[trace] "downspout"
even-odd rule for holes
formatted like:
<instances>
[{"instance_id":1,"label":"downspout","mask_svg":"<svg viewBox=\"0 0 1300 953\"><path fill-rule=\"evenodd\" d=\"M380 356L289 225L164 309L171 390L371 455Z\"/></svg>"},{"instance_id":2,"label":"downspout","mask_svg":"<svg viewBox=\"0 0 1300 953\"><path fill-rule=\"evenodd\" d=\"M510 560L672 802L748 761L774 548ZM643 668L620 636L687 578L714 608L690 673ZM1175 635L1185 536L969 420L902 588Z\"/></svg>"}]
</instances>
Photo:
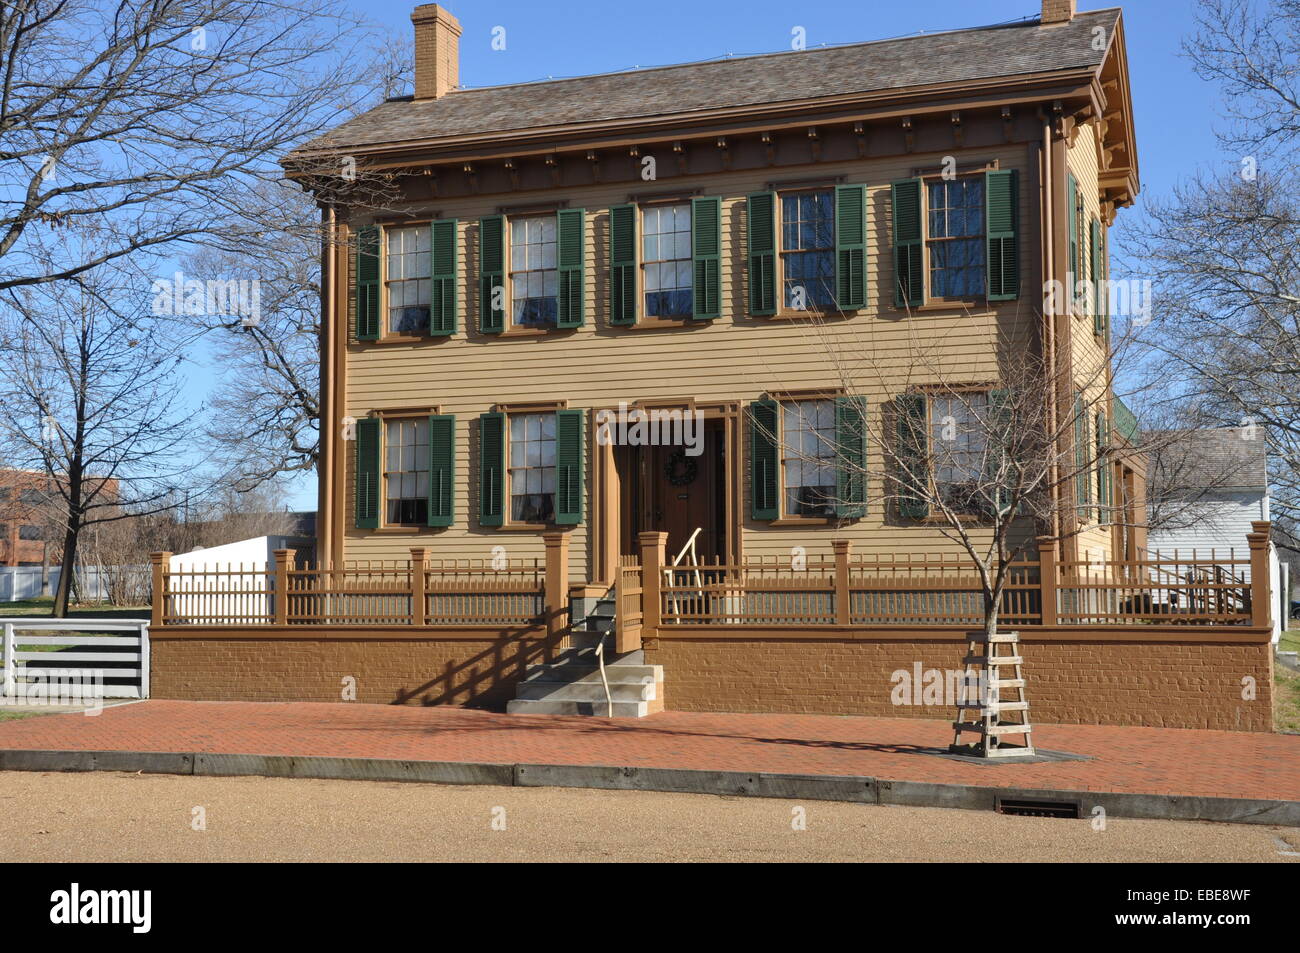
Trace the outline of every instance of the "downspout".
<instances>
[{"instance_id":1,"label":"downspout","mask_svg":"<svg viewBox=\"0 0 1300 953\"><path fill-rule=\"evenodd\" d=\"M1040 108L1039 114L1043 127L1043 137L1040 148L1040 189L1041 229L1040 240L1043 289L1055 278L1055 222L1052 191L1054 169L1051 157L1052 141L1052 119ZM1050 383L1048 406L1048 424L1053 435L1057 433L1059 416L1055 313L1044 309L1042 326L1046 369ZM1048 530L1053 538L1059 540L1061 526L1058 505L1054 500ZM1050 468L1052 493L1059 494L1059 465L1054 455ZM1051 299L1054 305L1058 303L1054 294ZM1061 544L1057 542L1058 558Z\"/></svg>"},{"instance_id":2,"label":"downspout","mask_svg":"<svg viewBox=\"0 0 1300 953\"><path fill-rule=\"evenodd\" d=\"M334 348L333 333L335 298L334 258L333 249L335 214L332 204L321 204L321 317L319 334L320 366L320 407L319 434L320 448L317 466L318 486L316 561L318 566L332 559L331 544L333 533L333 507L334 499L333 462L335 453L333 421L337 419L332 369Z\"/></svg>"}]
</instances>

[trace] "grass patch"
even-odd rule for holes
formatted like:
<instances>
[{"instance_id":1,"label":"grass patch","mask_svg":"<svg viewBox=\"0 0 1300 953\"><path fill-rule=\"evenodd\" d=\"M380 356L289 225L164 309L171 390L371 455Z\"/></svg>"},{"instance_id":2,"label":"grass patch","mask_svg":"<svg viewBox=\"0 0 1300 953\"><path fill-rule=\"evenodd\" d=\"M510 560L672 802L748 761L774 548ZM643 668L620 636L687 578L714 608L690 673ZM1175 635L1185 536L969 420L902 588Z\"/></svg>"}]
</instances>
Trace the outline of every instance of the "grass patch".
<instances>
[{"instance_id":1,"label":"grass patch","mask_svg":"<svg viewBox=\"0 0 1300 953\"><path fill-rule=\"evenodd\" d=\"M17 711L0 709L0 722L12 721L54 713L53 711L27 710L25 711Z\"/></svg>"},{"instance_id":2,"label":"grass patch","mask_svg":"<svg viewBox=\"0 0 1300 953\"><path fill-rule=\"evenodd\" d=\"M1276 731L1300 733L1300 675L1280 665L1275 665L1274 704L1274 722Z\"/></svg>"},{"instance_id":3,"label":"grass patch","mask_svg":"<svg viewBox=\"0 0 1300 953\"><path fill-rule=\"evenodd\" d=\"M1300 629L1291 629L1282 633L1279 640L1278 650L1283 651L1296 651L1300 652Z\"/></svg>"},{"instance_id":4,"label":"grass patch","mask_svg":"<svg viewBox=\"0 0 1300 953\"><path fill-rule=\"evenodd\" d=\"M94 604L82 604L70 607L68 618L137 619L147 619L151 616L149 606L131 607L122 607ZM53 599L46 597L4 603L0 603L0 618L9 617L33 617L50 616L53 605Z\"/></svg>"}]
</instances>

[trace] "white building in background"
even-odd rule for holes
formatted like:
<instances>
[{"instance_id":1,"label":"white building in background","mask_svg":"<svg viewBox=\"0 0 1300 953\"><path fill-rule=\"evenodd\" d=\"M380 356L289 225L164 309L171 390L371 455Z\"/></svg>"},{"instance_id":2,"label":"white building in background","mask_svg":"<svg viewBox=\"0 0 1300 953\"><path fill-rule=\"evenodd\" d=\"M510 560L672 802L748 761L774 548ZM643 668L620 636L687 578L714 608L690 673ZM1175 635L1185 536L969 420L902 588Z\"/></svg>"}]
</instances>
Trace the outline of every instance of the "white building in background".
<instances>
[{"instance_id":1,"label":"white building in background","mask_svg":"<svg viewBox=\"0 0 1300 953\"><path fill-rule=\"evenodd\" d=\"M1168 447L1155 454L1149 477L1153 526L1147 538L1150 553L1164 555L1199 553L1250 559L1246 538L1254 521L1271 520L1265 433L1258 427L1230 427L1181 431ZM1290 592L1289 566L1280 562L1275 544L1269 540L1270 589L1273 594L1273 640L1276 644L1289 618ZM1241 574L1249 579L1249 566ZM1162 509L1166 525L1162 525Z\"/></svg>"},{"instance_id":2,"label":"white building in background","mask_svg":"<svg viewBox=\"0 0 1300 953\"><path fill-rule=\"evenodd\" d=\"M271 617L272 603L268 574L274 568L274 552L278 549L289 549L310 555L314 540L293 536L262 536L171 556L168 561L170 603L166 610L168 614L184 617L191 621L218 624Z\"/></svg>"}]
</instances>

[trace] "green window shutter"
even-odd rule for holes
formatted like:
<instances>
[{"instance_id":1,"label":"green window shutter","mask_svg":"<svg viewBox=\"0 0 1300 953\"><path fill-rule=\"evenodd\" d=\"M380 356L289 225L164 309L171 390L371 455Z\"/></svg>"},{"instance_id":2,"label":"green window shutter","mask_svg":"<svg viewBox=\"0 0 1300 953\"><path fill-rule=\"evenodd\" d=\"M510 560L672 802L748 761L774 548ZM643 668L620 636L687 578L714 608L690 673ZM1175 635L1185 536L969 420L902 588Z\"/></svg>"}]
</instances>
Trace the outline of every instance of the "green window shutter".
<instances>
[{"instance_id":1,"label":"green window shutter","mask_svg":"<svg viewBox=\"0 0 1300 953\"><path fill-rule=\"evenodd\" d=\"M628 204L613 207L610 211L610 325L635 325L638 313L637 276L637 239L636 234L637 206Z\"/></svg>"},{"instance_id":2,"label":"green window shutter","mask_svg":"<svg viewBox=\"0 0 1300 953\"><path fill-rule=\"evenodd\" d=\"M851 310L865 307L866 301L865 251L866 245L866 198L864 185L843 185L836 188L835 224L836 236L836 292L838 309Z\"/></svg>"},{"instance_id":3,"label":"green window shutter","mask_svg":"<svg viewBox=\"0 0 1300 953\"><path fill-rule=\"evenodd\" d=\"M457 220L436 220L431 227L431 284L430 335L435 336L447 336L455 333L458 328L457 305Z\"/></svg>"},{"instance_id":4,"label":"green window shutter","mask_svg":"<svg viewBox=\"0 0 1300 953\"><path fill-rule=\"evenodd\" d=\"M1101 265L1102 261L1101 236L1101 224L1097 218L1092 218L1090 225L1090 272L1089 279L1093 292L1093 304L1094 334L1101 335L1105 333L1105 321L1102 303Z\"/></svg>"},{"instance_id":5,"label":"green window shutter","mask_svg":"<svg viewBox=\"0 0 1300 953\"><path fill-rule=\"evenodd\" d=\"M897 440L896 454L899 474L898 506L901 517L913 519L924 519L930 514L927 498L909 488L918 485L929 485L929 445L927 400L925 394L903 394L898 397Z\"/></svg>"},{"instance_id":6,"label":"green window shutter","mask_svg":"<svg viewBox=\"0 0 1300 953\"><path fill-rule=\"evenodd\" d=\"M693 274L693 319L698 320L709 320L719 317L721 312L721 286L720 279L721 257L721 199L717 197L693 198L691 206Z\"/></svg>"},{"instance_id":7,"label":"green window shutter","mask_svg":"<svg viewBox=\"0 0 1300 953\"><path fill-rule=\"evenodd\" d=\"M582 326L584 319L585 277L585 209L565 209L557 212L558 305L556 326L562 328L576 328Z\"/></svg>"},{"instance_id":8,"label":"green window shutter","mask_svg":"<svg viewBox=\"0 0 1300 953\"><path fill-rule=\"evenodd\" d=\"M896 307L917 306L924 304L924 233L922 213L922 179L914 178L892 183L892 213L895 284Z\"/></svg>"},{"instance_id":9,"label":"green window shutter","mask_svg":"<svg viewBox=\"0 0 1300 953\"><path fill-rule=\"evenodd\" d=\"M987 298L991 301L1016 300L1019 290L1017 224L1019 209L1017 176L1015 170L998 170L985 173Z\"/></svg>"},{"instance_id":10,"label":"green window shutter","mask_svg":"<svg viewBox=\"0 0 1300 953\"><path fill-rule=\"evenodd\" d=\"M776 223L775 219L776 197L774 192L754 193L748 197L747 208L748 273L750 314L755 316L772 315L776 313Z\"/></svg>"},{"instance_id":11,"label":"green window shutter","mask_svg":"<svg viewBox=\"0 0 1300 953\"><path fill-rule=\"evenodd\" d=\"M1069 271L1067 300L1073 303L1076 299L1077 284L1080 279L1080 251L1078 239L1078 227L1077 208L1079 191L1077 181L1072 173L1067 173L1067 193L1066 198L1068 207L1067 222L1069 241L1069 250L1068 265Z\"/></svg>"},{"instance_id":12,"label":"green window shutter","mask_svg":"<svg viewBox=\"0 0 1300 953\"><path fill-rule=\"evenodd\" d=\"M1110 430L1107 415L1103 410L1096 415L1097 481L1098 523L1107 522L1111 503L1111 471L1110 462L1106 453L1110 445Z\"/></svg>"},{"instance_id":13,"label":"green window shutter","mask_svg":"<svg viewBox=\"0 0 1300 953\"><path fill-rule=\"evenodd\" d=\"M505 440L506 414L498 412L480 414L479 433L480 439L479 456L480 468L479 503L479 523L483 526L500 526L504 524Z\"/></svg>"},{"instance_id":14,"label":"green window shutter","mask_svg":"<svg viewBox=\"0 0 1300 953\"><path fill-rule=\"evenodd\" d=\"M358 240L356 264L355 318L355 334L358 341L377 340L380 335L380 313L379 309L380 291L379 230L371 225L358 229L357 236Z\"/></svg>"},{"instance_id":15,"label":"green window shutter","mask_svg":"<svg viewBox=\"0 0 1300 953\"><path fill-rule=\"evenodd\" d=\"M455 458L455 415L432 415L428 417L429 427L429 489L427 525L433 527L447 527L452 525L454 520Z\"/></svg>"},{"instance_id":16,"label":"green window shutter","mask_svg":"<svg viewBox=\"0 0 1300 953\"><path fill-rule=\"evenodd\" d=\"M779 405L774 401L765 399L750 403L749 408L751 439L750 470L751 514L754 521L768 521L777 519L780 514L779 458L778 447L778 427Z\"/></svg>"},{"instance_id":17,"label":"green window shutter","mask_svg":"<svg viewBox=\"0 0 1300 953\"><path fill-rule=\"evenodd\" d=\"M866 398L859 396L836 397L836 420L837 482L835 507L837 518L861 518L866 515L867 491L866 463L867 459Z\"/></svg>"},{"instance_id":18,"label":"green window shutter","mask_svg":"<svg viewBox=\"0 0 1300 953\"><path fill-rule=\"evenodd\" d=\"M556 482L555 523L559 525L576 525L582 522L583 508L585 460L584 445L584 410L560 410L556 412Z\"/></svg>"},{"instance_id":19,"label":"green window shutter","mask_svg":"<svg viewBox=\"0 0 1300 953\"><path fill-rule=\"evenodd\" d=\"M375 418L362 418L356 422L355 437L355 522L358 529L376 529L379 525L380 487L380 420Z\"/></svg>"},{"instance_id":20,"label":"green window shutter","mask_svg":"<svg viewBox=\"0 0 1300 953\"><path fill-rule=\"evenodd\" d=\"M1006 442L1011 422L1011 394L1005 390L992 390L989 395L989 407L986 437L989 451L985 461L989 480L996 479L1006 460L1007 449ZM998 516L1006 516L1010 509L1012 492L1004 484L993 489L993 505Z\"/></svg>"},{"instance_id":21,"label":"green window shutter","mask_svg":"<svg viewBox=\"0 0 1300 953\"><path fill-rule=\"evenodd\" d=\"M1101 320L1102 334L1109 334L1109 307L1110 301L1109 278L1108 229L1103 224L1100 230L1100 259L1099 271L1102 281L1102 287L1099 293L1098 312Z\"/></svg>"},{"instance_id":22,"label":"green window shutter","mask_svg":"<svg viewBox=\"0 0 1300 953\"><path fill-rule=\"evenodd\" d=\"M493 308L494 289L504 289L505 277L505 216L495 215L480 219L479 234L479 266L480 282L479 295L480 331L484 333L500 333L504 331L505 316L504 301L501 308Z\"/></svg>"},{"instance_id":23,"label":"green window shutter","mask_svg":"<svg viewBox=\"0 0 1300 953\"><path fill-rule=\"evenodd\" d=\"M1076 393L1074 401L1074 454L1076 473L1076 509L1079 519L1086 520L1090 494L1090 475L1088 465L1088 431L1083 398L1082 394Z\"/></svg>"}]
</instances>

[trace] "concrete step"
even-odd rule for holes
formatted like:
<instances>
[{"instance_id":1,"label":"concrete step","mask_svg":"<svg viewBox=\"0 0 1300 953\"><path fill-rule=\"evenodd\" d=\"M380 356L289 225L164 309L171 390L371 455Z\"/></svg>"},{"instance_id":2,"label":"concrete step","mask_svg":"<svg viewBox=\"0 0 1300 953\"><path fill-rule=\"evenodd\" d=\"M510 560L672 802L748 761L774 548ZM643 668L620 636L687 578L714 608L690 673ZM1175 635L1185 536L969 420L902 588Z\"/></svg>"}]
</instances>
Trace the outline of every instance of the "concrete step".
<instances>
[{"instance_id":1,"label":"concrete step","mask_svg":"<svg viewBox=\"0 0 1300 953\"><path fill-rule=\"evenodd\" d=\"M572 663L593 666L599 665L595 649L598 639L582 639L574 638L575 645L557 654L549 664L568 664ZM612 639L606 638L604 648L604 659L606 666L617 664L644 664L644 650L636 650L619 654L613 651Z\"/></svg>"},{"instance_id":2,"label":"concrete step","mask_svg":"<svg viewBox=\"0 0 1300 953\"><path fill-rule=\"evenodd\" d=\"M507 702L507 712L511 714L558 715L580 715L606 717L609 713L609 707L603 699L599 702L518 699ZM648 701L614 701L612 708L612 717L643 717L663 708L652 708L653 703Z\"/></svg>"},{"instance_id":3,"label":"concrete step","mask_svg":"<svg viewBox=\"0 0 1300 953\"><path fill-rule=\"evenodd\" d=\"M540 700L602 703L606 701L605 688L598 678L592 681L554 683L538 680L523 681L518 685L516 698L520 700ZM657 698L657 685L653 682L618 682L610 681L609 694L614 701L651 701Z\"/></svg>"},{"instance_id":4,"label":"concrete step","mask_svg":"<svg viewBox=\"0 0 1300 953\"><path fill-rule=\"evenodd\" d=\"M613 617L587 616L576 623L572 628L572 632L603 633L613 632L616 624Z\"/></svg>"},{"instance_id":5,"label":"concrete step","mask_svg":"<svg viewBox=\"0 0 1300 953\"><path fill-rule=\"evenodd\" d=\"M537 665L528 667L520 684L532 682L543 682L555 684L581 682L594 682L599 684L601 680L599 667L569 663L561 665ZM606 677L611 684L641 684L663 682L662 667L640 664L606 665Z\"/></svg>"}]
</instances>

